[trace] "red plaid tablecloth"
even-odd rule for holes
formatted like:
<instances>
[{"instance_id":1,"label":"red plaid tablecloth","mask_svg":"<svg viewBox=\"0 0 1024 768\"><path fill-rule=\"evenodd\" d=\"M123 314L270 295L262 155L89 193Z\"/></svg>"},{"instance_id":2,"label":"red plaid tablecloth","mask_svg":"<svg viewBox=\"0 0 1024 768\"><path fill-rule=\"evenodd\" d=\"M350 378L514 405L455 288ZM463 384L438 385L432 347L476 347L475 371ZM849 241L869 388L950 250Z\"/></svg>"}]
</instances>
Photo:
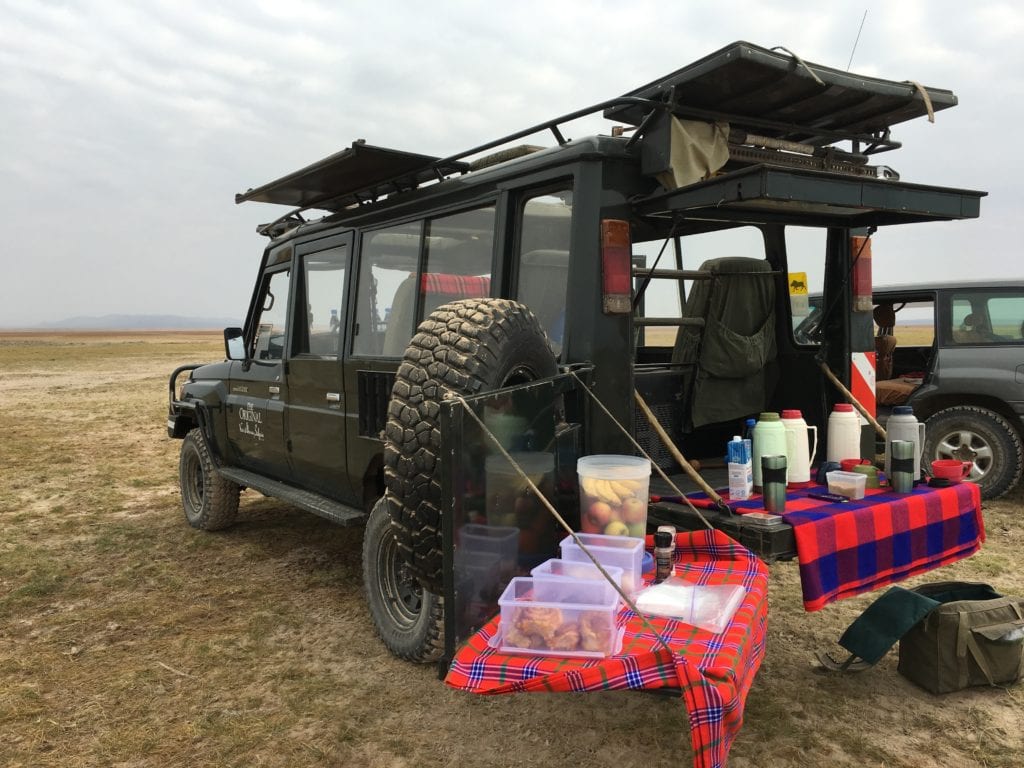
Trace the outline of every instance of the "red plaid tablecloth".
<instances>
[{"instance_id":1,"label":"red plaid tablecloth","mask_svg":"<svg viewBox=\"0 0 1024 768\"><path fill-rule=\"evenodd\" d=\"M604 659L580 659L503 654L488 645L498 626L497 616L470 638L454 655L445 683L457 689L486 694L522 692L577 692L590 690L680 688L688 713L696 768L724 766L730 745L742 725L744 701L764 655L767 620L767 568L751 553L718 530L678 534L675 561L675 575L700 585L742 584L748 591L725 631L717 635L668 618L649 617L650 625L666 640L673 653L668 654L634 612L624 608L617 619L625 631L621 653Z\"/></svg>"},{"instance_id":2,"label":"red plaid tablecloth","mask_svg":"<svg viewBox=\"0 0 1024 768\"><path fill-rule=\"evenodd\" d=\"M788 491L784 520L793 526L805 609L813 612L832 602L874 590L967 557L979 549L985 538L979 486L972 483L960 483L946 488L935 488L922 484L916 485L910 494L896 494L887 488L867 490L863 499L838 504L808 497L807 493L824 492L824 488L817 486ZM723 497L736 512L764 511L761 495L742 501L732 501L723 493Z\"/></svg>"}]
</instances>

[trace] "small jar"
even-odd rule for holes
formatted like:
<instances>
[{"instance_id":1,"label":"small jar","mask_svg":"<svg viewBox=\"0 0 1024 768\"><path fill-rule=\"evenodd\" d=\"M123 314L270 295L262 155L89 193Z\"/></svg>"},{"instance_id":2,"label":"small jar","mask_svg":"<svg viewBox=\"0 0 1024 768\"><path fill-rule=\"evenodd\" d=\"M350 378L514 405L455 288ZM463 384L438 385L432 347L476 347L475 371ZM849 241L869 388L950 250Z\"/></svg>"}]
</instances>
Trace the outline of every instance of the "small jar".
<instances>
[{"instance_id":1,"label":"small jar","mask_svg":"<svg viewBox=\"0 0 1024 768\"><path fill-rule=\"evenodd\" d=\"M659 530L654 536L655 579L655 583L660 583L672 575L674 568L674 542L670 532Z\"/></svg>"}]
</instances>

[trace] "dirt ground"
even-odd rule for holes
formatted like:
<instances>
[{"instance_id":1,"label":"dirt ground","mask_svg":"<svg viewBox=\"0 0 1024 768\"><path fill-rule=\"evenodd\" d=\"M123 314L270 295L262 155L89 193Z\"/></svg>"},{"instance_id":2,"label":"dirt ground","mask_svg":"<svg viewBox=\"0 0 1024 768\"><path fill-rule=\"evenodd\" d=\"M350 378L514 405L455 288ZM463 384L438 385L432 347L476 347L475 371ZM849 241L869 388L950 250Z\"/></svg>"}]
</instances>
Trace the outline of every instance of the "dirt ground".
<instances>
[{"instance_id":1,"label":"dirt ground","mask_svg":"<svg viewBox=\"0 0 1024 768\"><path fill-rule=\"evenodd\" d=\"M167 374L179 364L220 358L219 335L194 333L0 334L0 758L2 766L381 766L680 766L691 761L684 706L677 700L636 693L608 693L482 697L447 689L433 669L393 659L375 637L362 595L359 530L344 529L246 491L238 525L217 535L194 531L184 523L177 486L177 442L165 437ZM745 724L731 751L730 766L1020 766L1024 760L1024 688L978 689L942 696L927 694L897 674L895 650L873 669L848 677L823 673L814 660L814 650L830 647L873 596L842 601L812 615L803 612L795 562L771 566L768 652L747 701ZM949 579L986 581L1007 594L1024 592L1024 491L984 506L988 539L981 553L913 580L909 584Z\"/></svg>"}]
</instances>

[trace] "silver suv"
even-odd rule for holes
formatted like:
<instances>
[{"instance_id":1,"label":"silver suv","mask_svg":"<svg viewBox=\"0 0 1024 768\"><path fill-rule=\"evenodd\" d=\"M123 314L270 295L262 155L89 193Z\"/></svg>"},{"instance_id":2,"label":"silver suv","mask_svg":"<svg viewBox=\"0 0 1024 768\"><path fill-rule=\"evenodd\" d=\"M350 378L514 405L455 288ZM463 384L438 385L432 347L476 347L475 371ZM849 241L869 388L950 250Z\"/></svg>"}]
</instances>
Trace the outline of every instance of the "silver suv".
<instances>
[{"instance_id":1,"label":"silver suv","mask_svg":"<svg viewBox=\"0 0 1024 768\"><path fill-rule=\"evenodd\" d=\"M918 419L926 422L925 455L927 459L952 458L974 462L971 479L980 484L983 498L995 498L1012 490L1020 482L1024 460L1024 281L980 281L879 287L873 291L877 365L877 395L879 420L884 423L894 405L910 405ZM820 301L812 297L813 312L794 330L798 340L813 342L816 328L820 326Z\"/></svg>"}]
</instances>

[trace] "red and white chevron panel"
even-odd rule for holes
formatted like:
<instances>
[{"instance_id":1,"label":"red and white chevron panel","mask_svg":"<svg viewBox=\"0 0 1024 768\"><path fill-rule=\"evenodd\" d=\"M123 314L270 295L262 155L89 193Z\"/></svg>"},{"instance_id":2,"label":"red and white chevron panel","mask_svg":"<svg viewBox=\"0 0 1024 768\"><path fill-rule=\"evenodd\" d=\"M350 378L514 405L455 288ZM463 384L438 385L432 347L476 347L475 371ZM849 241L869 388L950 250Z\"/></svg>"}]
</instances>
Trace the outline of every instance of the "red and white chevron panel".
<instances>
[{"instance_id":1,"label":"red and white chevron panel","mask_svg":"<svg viewBox=\"0 0 1024 768\"><path fill-rule=\"evenodd\" d=\"M850 379L850 391L861 404L873 417L877 416L876 405L876 352L853 352L851 356ZM861 415L862 424L866 424L867 420Z\"/></svg>"}]
</instances>

